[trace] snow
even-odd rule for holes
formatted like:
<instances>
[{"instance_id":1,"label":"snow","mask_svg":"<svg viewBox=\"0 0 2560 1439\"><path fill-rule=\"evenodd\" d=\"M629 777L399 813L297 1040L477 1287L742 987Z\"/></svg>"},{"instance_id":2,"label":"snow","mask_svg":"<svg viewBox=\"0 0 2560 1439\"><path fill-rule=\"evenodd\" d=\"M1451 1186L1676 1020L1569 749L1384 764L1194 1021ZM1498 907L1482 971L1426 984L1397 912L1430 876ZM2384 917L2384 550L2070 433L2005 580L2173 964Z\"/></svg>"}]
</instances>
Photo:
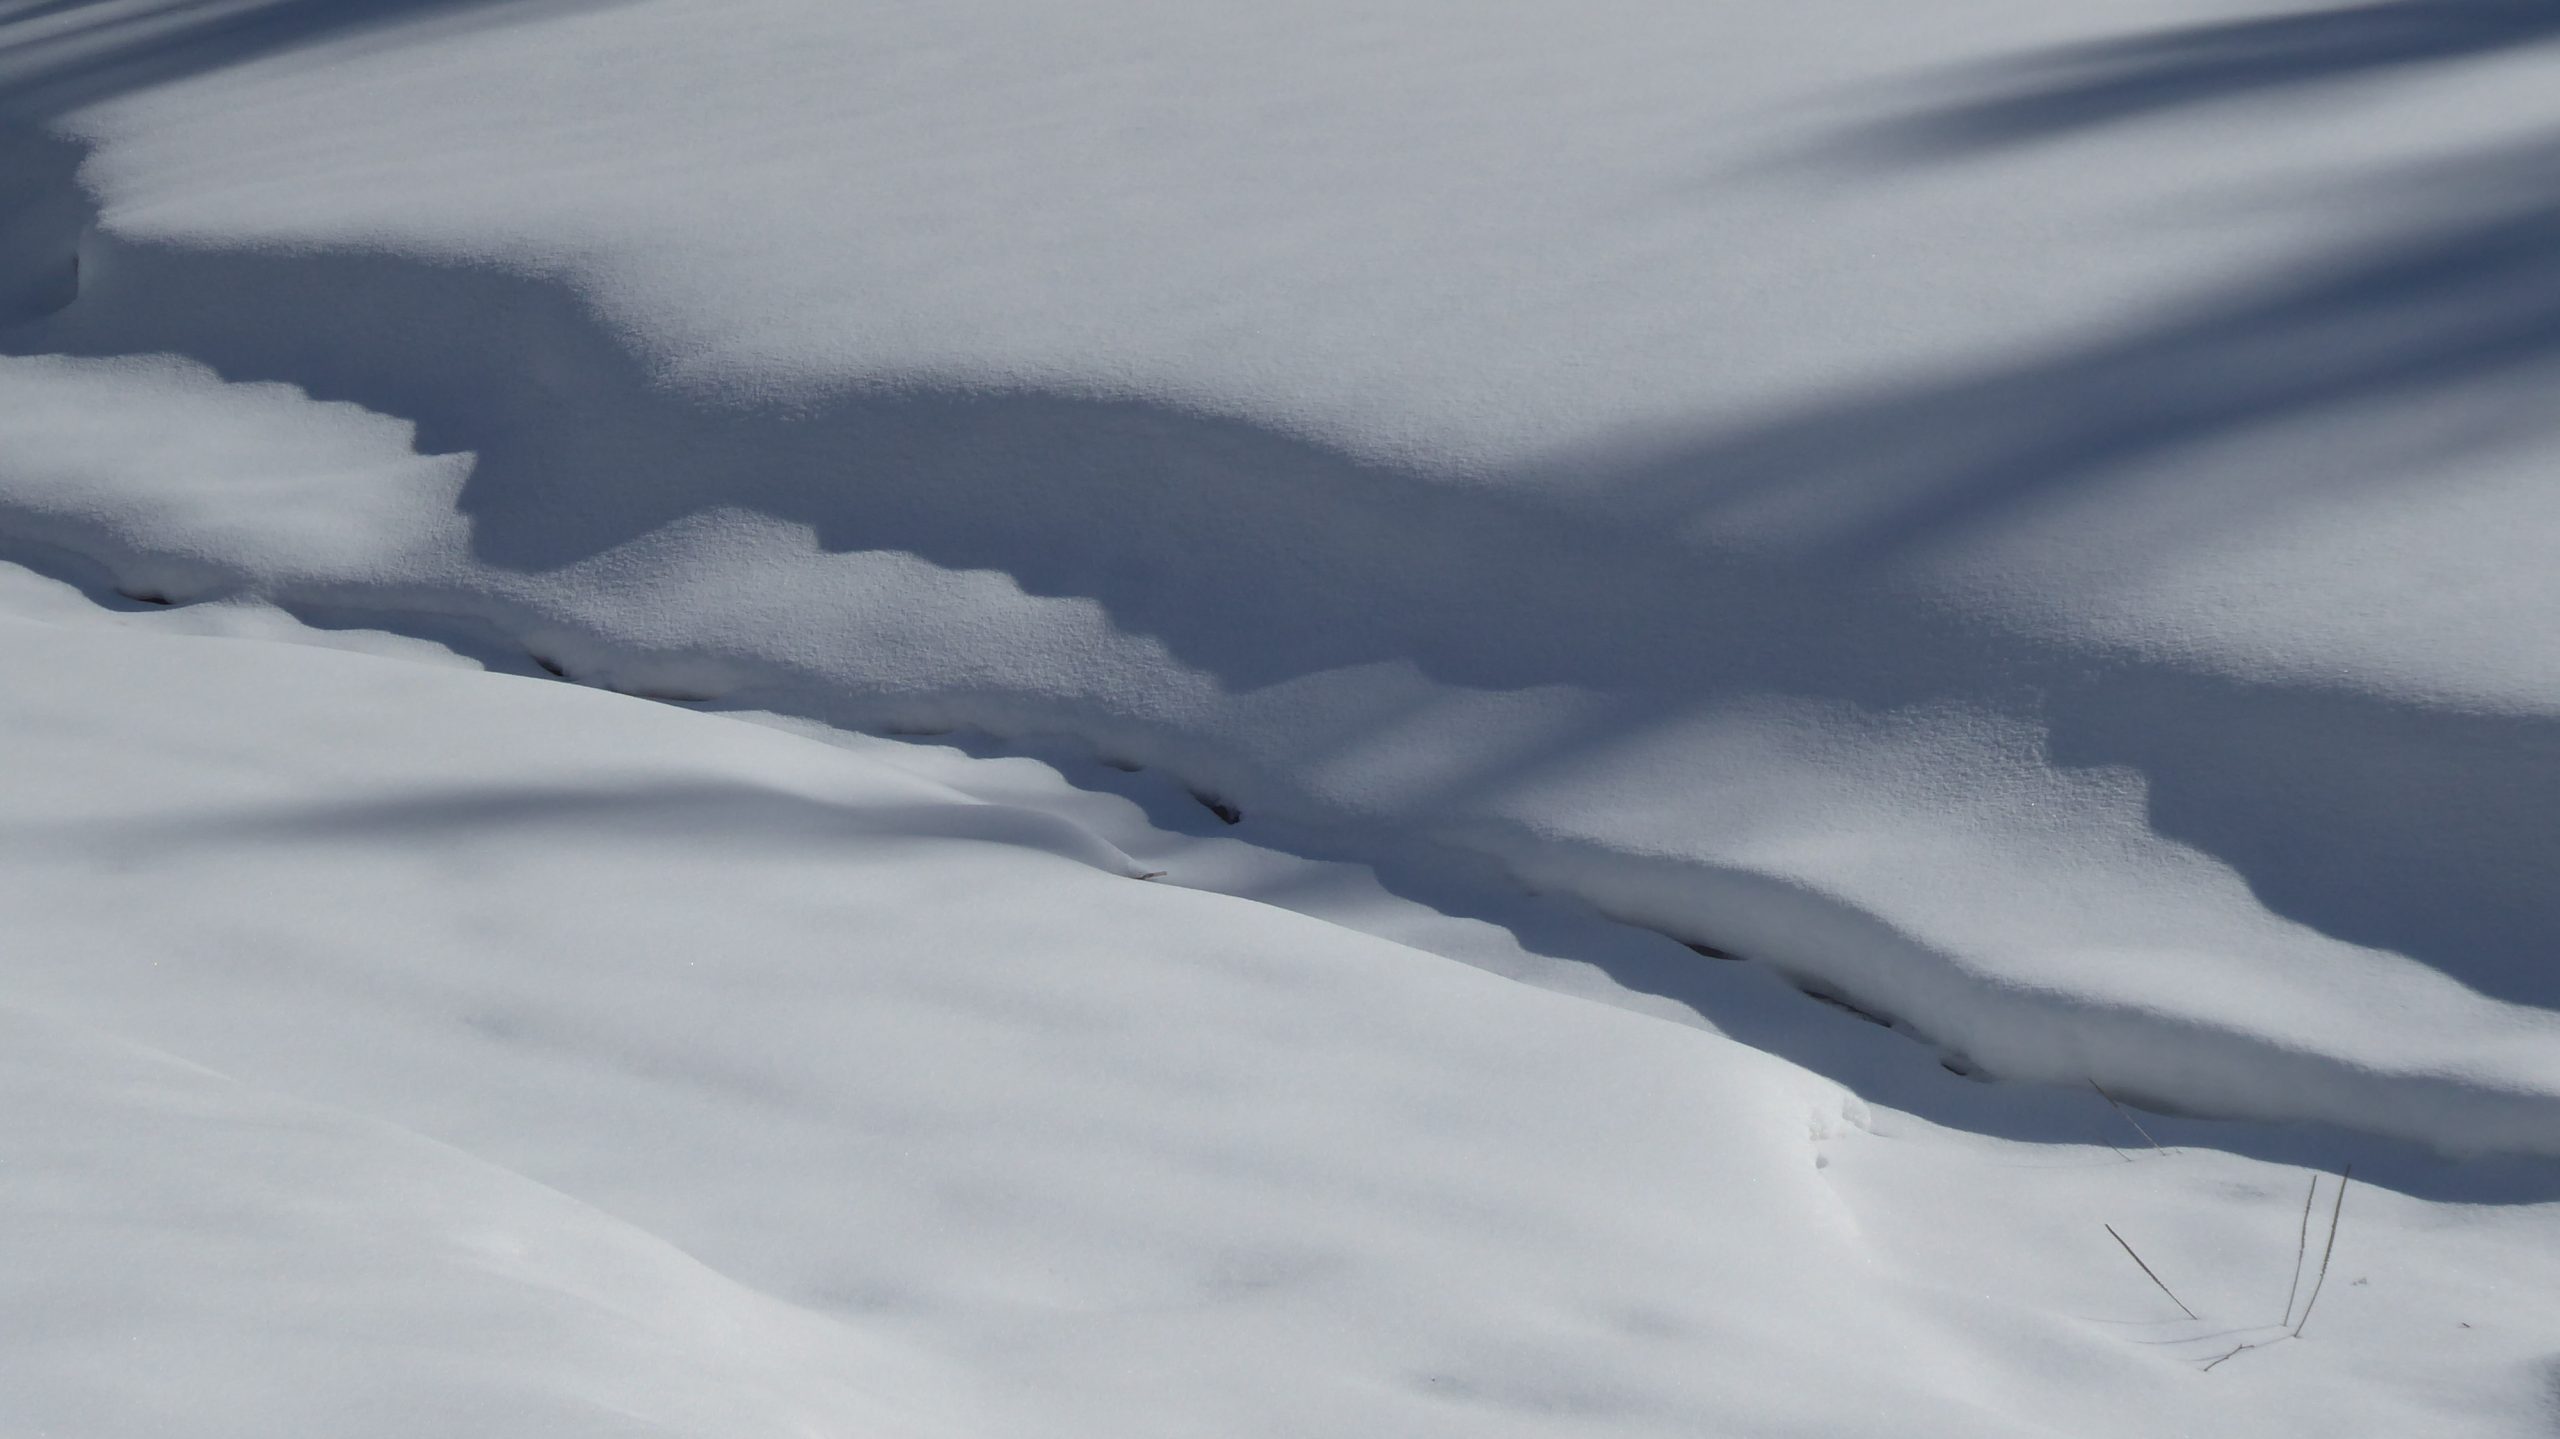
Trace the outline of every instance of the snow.
<instances>
[{"instance_id":1,"label":"snow","mask_svg":"<svg viewBox=\"0 0 2560 1439\"><path fill-rule=\"evenodd\" d=\"M2524 0L1721 5L836 3L832 0L100 0L0 7L0 776L13 1078L82 1195L208 1189L246 1226L9 1189L51 1279L109 1328L145 1301L108 1283L120 1233L148 1231L205 1304L132 1341L190 1354L210 1312L249 1315L232 1355L106 1417L75 1328L23 1369L45 1424L155 1433L242 1373L329 1371L223 1405L236 1431L554 1431L1761 1432L2538 1432L2555 1392L2532 1275L2560 1149L2560 604L2557 24ZM2189 1370L2248 1338L2304 1174L2354 1158L2350 1230L2399 1299L2323 1298L2323 1337ZM2214 1318L2127 1349L2104 1211ZM329 1350L285 1292L380 1308L403 1376ZM456 1259L499 1221L584 1255L563 1271ZM2093 1085L2178 1137L2152 1155ZM297 1134L285 1174L258 1173L255 1133ZM398 1241L306 1207L380 1208ZM477 1347L468 1312L541 1342Z\"/></svg>"},{"instance_id":2,"label":"snow","mask_svg":"<svg viewBox=\"0 0 2560 1439\"><path fill-rule=\"evenodd\" d=\"M2414 1428L2529 1414L2530 1340L2451 1344L2458 1309L2529 1333L2551 1319L2549 1206L2447 1227L2430 1204L2361 1191L2345 1262L2391 1286L2382 1304L2340 1274L2319 1345L2276 1351L2243 1409L2191 1369L2269 1322L2297 1169L2257 1159L1977 1140L1870 1108L1832 1082L1732 1039L1525 986L1264 904L1133 880L1118 848L1063 817L975 800L840 744L543 681L253 639L164 634L95 616L0 623L8 669L54 680L9 693L1 895L14 924L11 1026L10 1283L46 1343L14 1354L18 1413L80 1433L147 1433L202 1408L227 1432L545 1433L1180 1432L1687 1433L1701 1414L1756 1432L2041 1433L2326 1433L2379 1407ZM2178 1261L2203 1323L2168 1318L2101 1244L2100 1213ZM151 1382L104 1390L107 1356Z\"/></svg>"},{"instance_id":3,"label":"snow","mask_svg":"<svg viewBox=\"0 0 2560 1439\"><path fill-rule=\"evenodd\" d=\"M376 1120L280 1097L129 1043L12 1013L5 1022L8 1229L0 1288L14 1321L5 1358L10 1426L19 1433L269 1435L282 1433L707 1434L810 1432L821 1421L939 1433L937 1419L886 1394L913 1364L717 1275L661 1239L540 1185Z\"/></svg>"}]
</instances>

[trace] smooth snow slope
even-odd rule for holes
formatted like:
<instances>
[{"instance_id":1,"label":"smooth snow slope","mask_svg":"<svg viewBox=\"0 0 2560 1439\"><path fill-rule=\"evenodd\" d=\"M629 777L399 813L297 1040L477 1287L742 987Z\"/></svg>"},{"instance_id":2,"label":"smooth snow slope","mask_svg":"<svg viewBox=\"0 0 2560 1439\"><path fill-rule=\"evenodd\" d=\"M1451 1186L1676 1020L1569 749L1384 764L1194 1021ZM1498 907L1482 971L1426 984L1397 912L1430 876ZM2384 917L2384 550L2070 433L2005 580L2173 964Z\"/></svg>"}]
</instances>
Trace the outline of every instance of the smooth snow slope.
<instances>
[{"instance_id":1,"label":"smooth snow slope","mask_svg":"<svg viewBox=\"0 0 2560 1439\"><path fill-rule=\"evenodd\" d=\"M14 1434L55 1436L526 1435L950 1434L955 1394L946 1374L916 1403L918 1363L726 1279L663 1240L526 1179L373 1119L286 1099L128 1042L11 1012L0 1016L0 1127L11 1161L0 1173L0 1298L11 1340L0 1354L0 1417Z\"/></svg>"},{"instance_id":2,"label":"smooth snow slope","mask_svg":"<svg viewBox=\"0 0 2560 1439\"><path fill-rule=\"evenodd\" d=\"M2548 6L2478 0L2253 10L2224 4L1699 6L789 3L168 5L136 0L7 16L12 107L83 142L99 215L76 304L12 337L24 358L0 377L0 482L13 531L101 553L141 588L451 615L495 623L582 679L878 723L1072 731L1262 813L1495 856L1527 880L1840 988L1999 1073L2110 1085L2205 1112L2317 1117L2448 1145L2560 1152L2560 884L2560 666L2551 565L2560 50ZM58 204L51 159L15 165L22 190Z\"/></svg>"},{"instance_id":3,"label":"smooth snow slope","mask_svg":"<svg viewBox=\"0 0 2560 1439\"><path fill-rule=\"evenodd\" d=\"M2307 1337L2201 1370L2215 1355L2275 1335L2305 1173L2203 1150L2126 1159L2097 1146L2008 1144L1935 1129L1724 1037L1547 993L1270 907L1130 880L1115 849L1055 817L985 803L812 739L543 681L185 632L181 613L110 624L65 591L0 568L1 623L0 671L49 681L0 689L0 889L12 1013L0 1018L0 1424L14 1433L512 1435L2112 1435L2533 1434L2548 1426L2559 1255L2553 1206L2433 1205L2362 1185ZM2203 1318L2185 1320L2111 1247L2102 1220L2135 1237Z\"/></svg>"}]
</instances>

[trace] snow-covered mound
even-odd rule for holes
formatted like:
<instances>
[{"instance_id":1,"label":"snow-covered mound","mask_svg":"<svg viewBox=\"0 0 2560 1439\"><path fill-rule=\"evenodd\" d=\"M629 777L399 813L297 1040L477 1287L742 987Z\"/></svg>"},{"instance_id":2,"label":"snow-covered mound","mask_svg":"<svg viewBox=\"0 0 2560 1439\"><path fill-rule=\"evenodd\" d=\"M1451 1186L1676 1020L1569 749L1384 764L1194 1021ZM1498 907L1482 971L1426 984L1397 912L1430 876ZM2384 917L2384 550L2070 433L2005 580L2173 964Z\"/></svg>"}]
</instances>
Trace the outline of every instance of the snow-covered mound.
<instances>
[{"instance_id":1,"label":"snow-covered mound","mask_svg":"<svg viewBox=\"0 0 2560 1439\"><path fill-rule=\"evenodd\" d=\"M0 567L0 625L0 669L47 680L0 690L0 893L13 1009L0 1023L0 1420L13 1432L83 1434L1193 1435L2190 1434L2533 1433L2546 1419L2560 1259L2552 1207L2448 1208L2360 1185L2308 1336L2197 1371L2240 1342L2281 1336L2303 1172L2225 1155L1996 1143L1870 1108L1825 1079L1706 1031L1565 998L1267 906L1128 878L1114 848L1062 820L987 803L814 739L534 679L186 632L179 612L112 622L68 593ZM2102 1221L2131 1236L2181 1296L2162 1297L2108 1240Z\"/></svg>"},{"instance_id":2,"label":"snow-covered mound","mask_svg":"<svg viewBox=\"0 0 2560 1439\"><path fill-rule=\"evenodd\" d=\"M0 382L0 498L9 531L105 557L135 590L486 622L582 680L886 725L1062 731L1173 769L1242 812L1495 857L1524 879L1852 995L1995 1073L2108 1084L2204 1112L2309 1116L2461 1146L2560 1151L2560 649L2553 385L2560 376L2560 31L2541 4L2432 0L2252 13L2226 4L1737 6L1287 3L903 6L740 0L480 4L113 1L0 16L11 109L91 147L81 181L100 209L75 305L16 331ZM62 207L59 164L10 165L24 204Z\"/></svg>"}]
</instances>

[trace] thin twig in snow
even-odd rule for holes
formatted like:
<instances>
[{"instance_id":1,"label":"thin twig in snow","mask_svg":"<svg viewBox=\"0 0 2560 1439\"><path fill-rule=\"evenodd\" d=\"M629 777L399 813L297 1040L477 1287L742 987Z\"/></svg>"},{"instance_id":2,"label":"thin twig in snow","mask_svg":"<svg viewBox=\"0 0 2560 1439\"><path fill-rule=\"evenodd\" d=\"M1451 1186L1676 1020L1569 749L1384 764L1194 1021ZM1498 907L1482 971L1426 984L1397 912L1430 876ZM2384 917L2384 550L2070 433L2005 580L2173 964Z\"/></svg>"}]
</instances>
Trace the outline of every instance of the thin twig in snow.
<instances>
[{"instance_id":1,"label":"thin twig in snow","mask_svg":"<svg viewBox=\"0 0 2560 1439\"><path fill-rule=\"evenodd\" d=\"M2298 1295L2300 1277L2303 1270L2307 1251L2307 1230L2308 1218L2315 1199L2319 1175L2315 1172L2311 1177L2299 1226L2297 1246L2297 1261L2280 1325L2290 1325L2295 1300Z\"/></svg>"},{"instance_id":2,"label":"thin twig in snow","mask_svg":"<svg viewBox=\"0 0 2560 1439\"><path fill-rule=\"evenodd\" d=\"M2331 1228L2324 1250L2323 1261L2317 1273L2314 1287L2305 1302L2302 1317L2294 1326L2291 1336L2299 1338L2324 1284L2337 1236L2344 1195L2352 1170L2351 1163L2342 1170L2333 1212Z\"/></svg>"},{"instance_id":3,"label":"thin twig in snow","mask_svg":"<svg viewBox=\"0 0 2560 1439\"><path fill-rule=\"evenodd\" d=\"M2149 1266L2113 1228L2111 1224L2102 1225L2137 1265L2163 1293L2172 1299L2191 1320L2200 1317L2180 1300Z\"/></svg>"},{"instance_id":4,"label":"thin twig in snow","mask_svg":"<svg viewBox=\"0 0 2560 1439\"><path fill-rule=\"evenodd\" d=\"M2091 1087L2156 1150L2165 1152L2164 1147L2119 1103L2092 1078L2089 1082Z\"/></svg>"},{"instance_id":5,"label":"thin twig in snow","mask_svg":"<svg viewBox=\"0 0 2560 1439\"><path fill-rule=\"evenodd\" d=\"M2247 1343L2241 1344L2219 1356L2204 1365L2202 1372L2209 1373L2216 1367L2239 1353L2265 1347L2276 1341L2264 1341L2259 1343ZM2278 1336L2279 1340L2291 1336Z\"/></svg>"}]
</instances>

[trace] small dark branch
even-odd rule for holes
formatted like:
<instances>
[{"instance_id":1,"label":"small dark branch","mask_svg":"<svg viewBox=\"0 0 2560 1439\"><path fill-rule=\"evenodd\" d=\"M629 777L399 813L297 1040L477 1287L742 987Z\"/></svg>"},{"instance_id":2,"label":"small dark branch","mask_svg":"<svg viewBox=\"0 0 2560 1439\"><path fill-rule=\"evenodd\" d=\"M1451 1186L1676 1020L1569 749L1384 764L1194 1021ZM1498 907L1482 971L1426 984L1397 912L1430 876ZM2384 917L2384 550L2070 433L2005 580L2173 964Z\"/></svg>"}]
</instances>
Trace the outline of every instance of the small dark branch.
<instances>
[{"instance_id":1,"label":"small dark branch","mask_svg":"<svg viewBox=\"0 0 2560 1439\"><path fill-rule=\"evenodd\" d=\"M1165 877L1167 871L1158 870L1154 871L1147 871L1136 874L1133 878L1142 881L1151 881Z\"/></svg>"},{"instance_id":2,"label":"small dark branch","mask_svg":"<svg viewBox=\"0 0 2560 1439\"><path fill-rule=\"evenodd\" d=\"M2198 1315L2178 1298L2150 1267L2110 1225L2102 1225L2149 1279L2191 1319L2198 1319Z\"/></svg>"},{"instance_id":3,"label":"small dark branch","mask_svg":"<svg viewBox=\"0 0 2560 1439\"><path fill-rule=\"evenodd\" d=\"M2315 1199L2319 1175L2315 1173L2311 1177L2300 1221L2298 1233L2296 1265L2280 1325L2290 1324L2307 1252L2307 1231L2308 1219Z\"/></svg>"},{"instance_id":4,"label":"small dark branch","mask_svg":"<svg viewBox=\"0 0 2560 1439\"><path fill-rule=\"evenodd\" d=\"M2164 1148L2130 1113L2127 1109L2104 1090L2095 1080L2090 1079L2090 1087L2096 1092L2146 1141L2156 1150L2165 1152Z\"/></svg>"},{"instance_id":5,"label":"small dark branch","mask_svg":"<svg viewBox=\"0 0 2560 1439\"><path fill-rule=\"evenodd\" d=\"M2299 1337L2323 1286L2333 1252L2343 1207L2343 1200L2353 1167L2349 1165L2342 1170L2333 1210L2331 1226L2313 1288L2305 1302L2301 1319L2296 1322L2291 1332L2293 1337Z\"/></svg>"},{"instance_id":6,"label":"small dark branch","mask_svg":"<svg viewBox=\"0 0 2560 1439\"><path fill-rule=\"evenodd\" d=\"M2209 1373L2216 1367L2240 1353L2268 1347L2292 1336L2282 1335L2273 1340L2241 1344L2219 1356L2204 1365L2202 1372Z\"/></svg>"}]
</instances>

